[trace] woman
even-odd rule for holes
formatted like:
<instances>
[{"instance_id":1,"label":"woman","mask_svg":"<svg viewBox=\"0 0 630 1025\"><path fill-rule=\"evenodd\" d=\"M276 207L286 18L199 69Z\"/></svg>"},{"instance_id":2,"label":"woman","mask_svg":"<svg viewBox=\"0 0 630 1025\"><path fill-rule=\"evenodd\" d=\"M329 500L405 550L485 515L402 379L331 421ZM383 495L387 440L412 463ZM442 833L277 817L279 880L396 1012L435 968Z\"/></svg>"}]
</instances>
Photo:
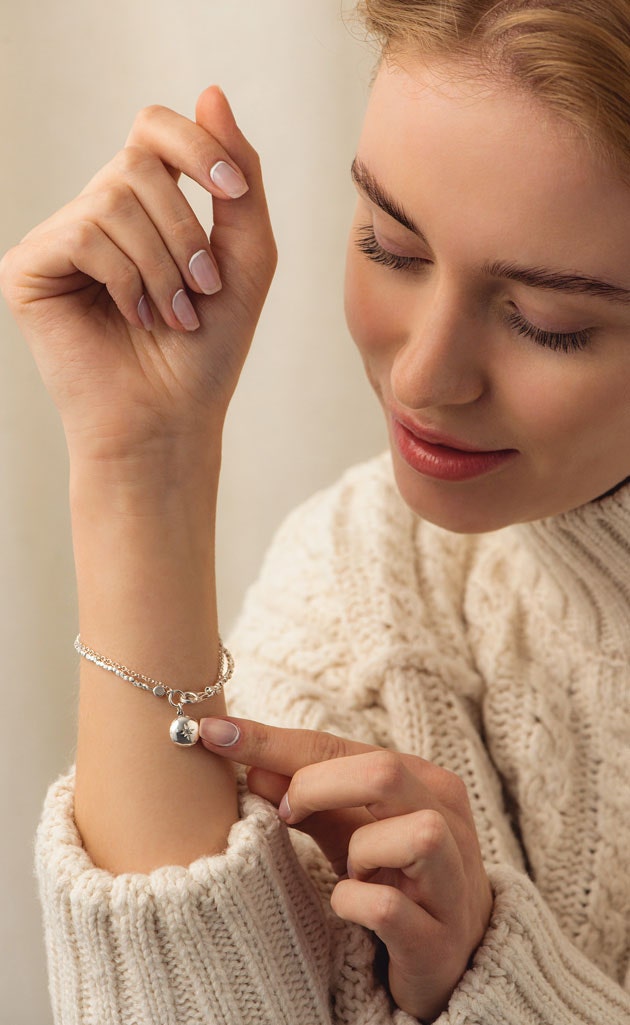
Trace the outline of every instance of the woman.
<instances>
[{"instance_id":1,"label":"woman","mask_svg":"<svg viewBox=\"0 0 630 1025\"><path fill-rule=\"evenodd\" d=\"M141 112L123 149L70 204L28 235L2 262L2 285L62 418L71 460L71 502L80 611L81 699L76 773L51 787L39 833L38 864L57 1022L288 1023L623 1023L630 1017L630 875L628 625L630 375L630 90L630 5L624 0L559 4L369 0L360 7L383 50L352 172L359 197L347 261L347 320L389 424L392 454L355 469L292 515L278 534L232 639L237 672L222 696L231 665L218 639L213 560L213 529L223 421L272 276L276 256L257 159L216 86L199 96L195 124L162 107ZM215 197L211 245L176 185L183 172Z\"/></svg>"}]
</instances>

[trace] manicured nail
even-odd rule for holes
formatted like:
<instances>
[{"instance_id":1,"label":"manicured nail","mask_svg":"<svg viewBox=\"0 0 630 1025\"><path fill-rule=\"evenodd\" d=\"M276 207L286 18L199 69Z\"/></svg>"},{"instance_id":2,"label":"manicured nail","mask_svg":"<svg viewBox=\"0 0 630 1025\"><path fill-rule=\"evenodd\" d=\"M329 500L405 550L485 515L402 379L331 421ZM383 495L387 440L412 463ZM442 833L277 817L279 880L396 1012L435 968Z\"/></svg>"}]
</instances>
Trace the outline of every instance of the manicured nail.
<instances>
[{"instance_id":1,"label":"manicured nail","mask_svg":"<svg viewBox=\"0 0 630 1025\"><path fill-rule=\"evenodd\" d=\"M204 250L200 250L193 255L189 262L189 269L191 274L195 281L205 294L211 295L217 292L221 289L222 285L218 272L209 254Z\"/></svg>"},{"instance_id":2,"label":"manicured nail","mask_svg":"<svg viewBox=\"0 0 630 1025\"><path fill-rule=\"evenodd\" d=\"M289 794L285 793L280 802L278 809L278 813L281 818L287 820L291 815L291 810L288 799L288 795Z\"/></svg>"},{"instance_id":3,"label":"manicured nail","mask_svg":"<svg viewBox=\"0 0 630 1025\"><path fill-rule=\"evenodd\" d=\"M210 176L215 185L223 191L231 198L237 199L248 191L249 187L243 176L227 163L224 161L219 161L210 169Z\"/></svg>"},{"instance_id":4,"label":"manicured nail","mask_svg":"<svg viewBox=\"0 0 630 1025\"><path fill-rule=\"evenodd\" d=\"M240 730L234 723L219 719L209 718L205 718L200 721L200 734L203 739L215 745L225 747L232 746L237 742L240 737Z\"/></svg>"},{"instance_id":5,"label":"manicured nail","mask_svg":"<svg viewBox=\"0 0 630 1025\"><path fill-rule=\"evenodd\" d=\"M138 304L137 309L138 315L144 327L147 331L151 330L154 325L154 320L150 306L144 294L143 294Z\"/></svg>"},{"instance_id":6,"label":"manicured nail","mask_svg":"<svg viewBox=\"0 0 630 1025\"><path fill-rule=\"evenodd\" d=\"M191 331L198 329L200 324L194 309L184 289L180 289L175 294L172 301L172 308L177 318L185 329Z\"/></svg>"}]
</instances>

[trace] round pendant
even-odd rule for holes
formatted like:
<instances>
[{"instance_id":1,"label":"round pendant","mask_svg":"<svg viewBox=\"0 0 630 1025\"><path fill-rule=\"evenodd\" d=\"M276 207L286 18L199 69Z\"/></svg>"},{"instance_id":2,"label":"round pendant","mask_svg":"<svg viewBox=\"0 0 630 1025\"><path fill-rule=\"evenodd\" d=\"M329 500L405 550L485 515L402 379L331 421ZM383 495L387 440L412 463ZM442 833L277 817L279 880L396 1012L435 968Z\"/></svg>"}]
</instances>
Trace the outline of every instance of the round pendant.
<instances>
[{"instance_id":1,"label":"round pendant","mask_svg":"<svg viewBox=\"0 0 630 1025\"><path fill-rule=\"evenodd\" d=\"M197 743L199 736L199 724L197 720L181 714L170 723L170 738L176 745L184 747L190 747Z\"/></svg>"}]
</instances>

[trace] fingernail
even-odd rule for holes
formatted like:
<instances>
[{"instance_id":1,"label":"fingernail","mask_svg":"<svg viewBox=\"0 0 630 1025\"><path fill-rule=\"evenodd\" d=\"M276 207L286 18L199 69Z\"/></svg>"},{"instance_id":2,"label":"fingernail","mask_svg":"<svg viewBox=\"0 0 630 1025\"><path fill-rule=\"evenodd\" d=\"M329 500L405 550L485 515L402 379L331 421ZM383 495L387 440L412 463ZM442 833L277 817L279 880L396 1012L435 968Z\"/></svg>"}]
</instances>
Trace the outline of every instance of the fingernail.
<instances>
[{"instance_id":1,"label":"fingernail","mask_svg":"<svg viewBox=\"0 0 630 1025\"><path fill-rule=\"evenodd\" d=\"M222 285L218 272L209 254L204 250L200 250L193 255L189 262L189 269L192 276L197 284L205 294L211 295L217 292L221 289Z\"/></svg>"},{"instance_id":2,"label":"fingernail","mask_svg":"<svg viewBox=\"0 0 630 1025\"><path fill-rule=\"evenodd\" d=\"M353 868L349 859L348 858L347 865L347 875L349 879L357 879L356 873Z\"/></svg>"},{"instance_id":3,"label":"fingernail","mask_svg":"<svg viewBox=\"0 0 630 1025\"><path fill-rule=\"evenodd\" d=\"M243 176L227 163L224 161L219 161L210 169L210 177L215 184L231 198L238 198L243 195L248 191L249 187Z\"/></svg>"},{"instance_id":4,"label":"fingernail","mask_svg":"<svg viewBox=\"0 0 630 1025\"><path fill-rule=\"evenodd\" d=\"M143 294L138 304L137 309L138 315L145 329L149 331L154 325L154 321L151 309L145 295Z\"/></svg>"},{"instance_id":5,"label":"fingernail","mask_svg":"<svg viewBox=\"0 0 630 1025\"><path fill-rule=\"evenodd\" d=\"M190 331L198 329L200 324L194 309L184 289L180 289L175 294L172 301L172 307L176 316L184 328Z\"/></svg>"},{"instance_id":6,"label":"fingernail","mask_svg":"<svg viewBox=\"0 0 630 1025\"><path fill-rule=\"evenodd\" d=\"M225 747L232 746L237 742L240 737L240 730L234 723L220 719L204 718L200 722L200 734L203 739L215 745Z\"/></svg>"},{"instance_id":7,"label":"fingernail","mask_svg":"<svg viewBox=\"0 0 630 1025\"><path fill-rule=\"evenodd\" d=\"M278 813L281 818L287 820L291 815L291 810L288 799L288 795L289 794L285 793L280 802L278 809Z\"/></svg>"}]
</instances>

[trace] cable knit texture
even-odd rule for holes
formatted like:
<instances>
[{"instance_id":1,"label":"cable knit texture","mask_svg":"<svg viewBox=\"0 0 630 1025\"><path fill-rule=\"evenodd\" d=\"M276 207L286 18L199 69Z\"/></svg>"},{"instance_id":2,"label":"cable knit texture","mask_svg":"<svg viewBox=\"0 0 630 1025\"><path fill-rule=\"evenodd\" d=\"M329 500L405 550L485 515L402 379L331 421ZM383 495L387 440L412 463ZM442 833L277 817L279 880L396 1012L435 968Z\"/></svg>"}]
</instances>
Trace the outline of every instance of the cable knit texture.
<instances>
[{"instance_id":1,"label":"cable knit texture","mask_svg":"<svg viewBox=\"0 0 630 1025\"><path fill-rule=\"evenodd\" d=\"M396 492L388 455L349 471L335 487L317 495L290 516L278 533L230 642L238 661L229 696L230 712L272 724L323 730L422 756L459 774L467 784L495 901L489 929L437 1025L629 1025L630 1009L630 486L568 514L483 535L454 535L417 519ZM73 820L73 777L71 772L50 788L38 834L37 869L44 914L55 1022L64 1025L412 1025L416 1019L396 1008L374 969L376 946L371 932L335 917L328 900L337 878L312 839L282 824L270 804L248 793L243 772L239 778L241 818L232 828L226 853L179 867L116 877L91 865Z\"/></svg>"}]
</instances>

